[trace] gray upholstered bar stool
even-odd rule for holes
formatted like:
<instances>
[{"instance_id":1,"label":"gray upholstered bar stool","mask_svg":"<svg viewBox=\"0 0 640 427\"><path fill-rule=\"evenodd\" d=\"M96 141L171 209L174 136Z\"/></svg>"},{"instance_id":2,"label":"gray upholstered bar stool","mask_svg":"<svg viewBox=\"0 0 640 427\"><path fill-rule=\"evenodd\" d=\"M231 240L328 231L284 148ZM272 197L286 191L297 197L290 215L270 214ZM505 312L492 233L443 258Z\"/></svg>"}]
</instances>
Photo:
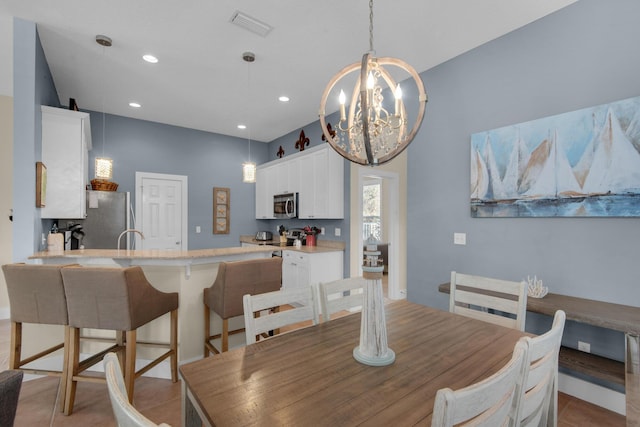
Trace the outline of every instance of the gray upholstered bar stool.
<instances>
[{"instance_id":1,"label":"gray upholstered bar stool","mask_svg":"<svg viewBox=\"0 0 640 427\"><path fill-rule=\"evenodd\" d=\"M227 262L220 263L216 279L210 288L205 288L203 293L204 311L204 357L208 357L210 352L216 354L228 351L229 345L229 335L244 333L244 328L229 331L229 319L243 315L243 295L248 294L252 295L279 290L282 282L282 257L273 257L241 261ZM222 332L211 335L211 309L222 319ZM218 349L211 341L215 339L221 339L221 345Z\"/></svg>"},{"instance_id":2,"label":"gray upholstered bar stool","mask_svg":"<svg viewBox=\"0 0 640 427\"><path fill-rule=\"evenodd\" d=\"M124 364L124 379L130 404L133 400L134 384L135 379L167 358L170 358L172 382L177 382L177 347L178 293L165 293L156 289L149 283L140 267L118 268L80 267L76 268L64 268L62 272L69 316L70 342L67 390L67 398L65 402L65 414L71 414L74 404L77 381L96 381L96 377L82 376L79 366L79 329L84 328L115 330L120 336L125 333L124 346L125 351ZM145 343L138 342L136 333L138 328L170 312L170 341L164 345L167 351L137 371L135 370L136 354L136 345Z\"/></svg>"},{"instance_id":3,"label":"gray upholstered bar stool","mask_svg":"<svg viewBox=\"0 0 640 427\"><path fill-rule=\"evenodd\" d=\"M18 370L34 374L43 374L61 377L59 389L61 410L64 401L66 382L66 371L68 355L68 341L69 337L67 308L61 272L63 266L55 265L9 264L2 266L7 288L10 306L11 330L11 336L9 369ZM64 325L64 341L23 359L22 351L23 323L30 324L53 325ZM51 354L63 348L63 362L58 370L49 370L24 367L28 364Z\"/></svg>"}]
</instances>

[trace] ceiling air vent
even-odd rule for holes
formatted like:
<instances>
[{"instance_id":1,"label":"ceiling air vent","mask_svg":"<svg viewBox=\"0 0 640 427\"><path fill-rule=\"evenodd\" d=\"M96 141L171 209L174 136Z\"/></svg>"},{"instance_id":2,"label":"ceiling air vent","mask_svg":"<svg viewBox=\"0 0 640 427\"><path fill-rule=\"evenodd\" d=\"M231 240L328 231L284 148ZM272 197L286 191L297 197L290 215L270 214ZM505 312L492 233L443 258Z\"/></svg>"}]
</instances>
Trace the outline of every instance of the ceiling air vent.
<instances>
[{"instance_id":1,"label":"ceiling air vent","mask_svg":"<svg viewBox=\"0 0 640 427\"><path fill-rule=\"evenodd\" d=\"M266 37L273 27L259 20L249 16L239 11L235 11L231 18L230 22L238 26L263 37Z\"/></svg>"}]
</instances>

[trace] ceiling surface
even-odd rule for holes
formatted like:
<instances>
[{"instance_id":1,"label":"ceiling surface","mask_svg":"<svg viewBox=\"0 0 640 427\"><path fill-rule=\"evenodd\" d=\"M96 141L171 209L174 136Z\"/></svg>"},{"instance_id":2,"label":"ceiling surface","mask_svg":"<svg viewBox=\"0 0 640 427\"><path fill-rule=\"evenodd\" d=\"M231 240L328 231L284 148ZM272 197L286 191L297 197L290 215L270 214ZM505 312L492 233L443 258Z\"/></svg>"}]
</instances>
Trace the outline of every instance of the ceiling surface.
<instances>
[{"instance_id":1,"label":"ceiling surface","mask_svg":"<svg viewBox=\"0 0 640 427\"><path fill-rule=\"evenodd\" d=\"M245 138L267 142L317 120L320 98L331 77L348 64L358 61L369 48L369 3L365 0L281 0L277 1L253 0L113 0L100 2L92 0L0 0L0 23L12 16L35 22L61 103L66 105L69 98L75 98L80 108ZM568 5L576 0L376 0L374 7L374 49L377 56L390 56L402 59L421 72ZM258 35L229 22L237 10L274 28L265 36ZM94 42L97 34L108 35L113 41L112 47L105 48ZM249 65L241 59L244 51L254 51L257 60ZM157 64L148 64L140 58L148 52L160 58ZM11 55L6 53L8 44L4 39L0 44L5 53L2 58L11 62ZM251 131L236 129L239 123L250 124ZM143 106L135 110L128 105L133 100ZM280 95L291 97L288 103L277 101Z\"/></svg>"}]
</instances>

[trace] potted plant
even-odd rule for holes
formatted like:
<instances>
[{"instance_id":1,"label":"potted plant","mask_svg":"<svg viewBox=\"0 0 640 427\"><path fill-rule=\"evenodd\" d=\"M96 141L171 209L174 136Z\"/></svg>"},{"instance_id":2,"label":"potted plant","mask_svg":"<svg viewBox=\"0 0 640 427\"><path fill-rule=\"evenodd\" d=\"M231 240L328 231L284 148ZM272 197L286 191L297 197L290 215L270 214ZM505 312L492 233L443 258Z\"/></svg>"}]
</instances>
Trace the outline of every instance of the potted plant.
<instances>
[{"instance_id":1,"label":"potted plant","mask_svg":"<svg viewBox=\"0 0 640 427\"><path fill-rule=\"evenodd\" d=\"M313 227L309 226L305 226L303 230L305 234L306 238L306 245L309 246L316 246L316 235L320 233L320 229L314 226Z\"/></svg>"}]
</instances>

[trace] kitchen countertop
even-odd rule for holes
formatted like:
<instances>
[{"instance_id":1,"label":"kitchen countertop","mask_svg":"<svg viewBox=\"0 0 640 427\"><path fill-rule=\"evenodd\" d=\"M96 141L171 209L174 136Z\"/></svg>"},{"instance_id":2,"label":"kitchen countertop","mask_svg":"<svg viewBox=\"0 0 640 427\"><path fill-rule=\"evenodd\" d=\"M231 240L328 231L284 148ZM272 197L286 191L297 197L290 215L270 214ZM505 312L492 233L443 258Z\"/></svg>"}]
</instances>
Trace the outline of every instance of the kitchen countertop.
<instances>
[{"instance_id":1,"label":"kitchen countertop","mask_svg":"<svg viewBox=\"0 0 640 427\"><path fill-rule=\"evenodd\" d=\"M106 249L88 249L57 251L46 251L38 252L28 258L30 259L39 259L43 260L64 258L70 260L84 258L107 258L117 260L203 260L212 258L273 251L274 247L268 246L242 247L234 247L207 249L181 251L163 250L128 250Z\"/></svg>"},{"instance_id":2,"label":"kitchen countertop","mask_svg":"<svg viewBox=\"0 0 640 427\"><path fill-rule=\"evenodd\" d=\"M288 246L284 244L281 244L279 240L261 241L256 240L253 235L241 235L239 242L266 248L266 247L273 248L273 250L288 250L306 253L317 253L328 252L345 251L345 243L342 241L330 240L316 239L317 246L308 246L304 245L299 249L294 246Z\"/></svg>"}]
</instances>

